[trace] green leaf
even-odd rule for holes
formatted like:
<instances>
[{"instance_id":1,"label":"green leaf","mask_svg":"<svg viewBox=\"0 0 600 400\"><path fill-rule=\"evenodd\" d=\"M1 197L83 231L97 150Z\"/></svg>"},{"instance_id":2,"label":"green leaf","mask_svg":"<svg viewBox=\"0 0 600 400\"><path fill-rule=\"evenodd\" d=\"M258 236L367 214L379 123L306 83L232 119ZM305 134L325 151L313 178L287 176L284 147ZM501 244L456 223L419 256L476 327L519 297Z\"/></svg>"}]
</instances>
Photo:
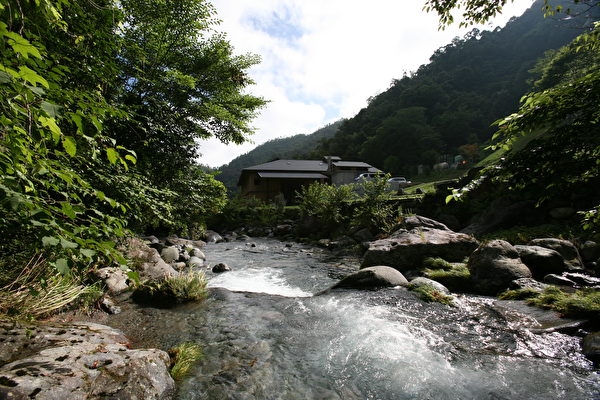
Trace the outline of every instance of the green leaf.
<instances>
[{"instance_id":1,"label":"green leaf","mask_svg":"<svg viewBox=\"0 0 600 400\"><path fill-rule=\"evenodd\" d=\"M110 163L114 165L115 164L116 164L118 157L118 152L113 148L107 148L106 151L107 157Z\"/></svg>"},{"instance_id":2,"label":"green leaf","mask_svg":"<svg viewBox=\"0 0 600 400\"><path fill-rule=\"evenodd\" d=\"M78 247L78 244L67 240L63 238L61 238L60 241L61 247L64 249L73 249Z\"/></svg>"},{"instance_id":3,"label":"green leaf","mask_svg":"<svg viewBox=\"0 0 600 400\"><path fill-rule=\"evenodd\" d=\"M13 78L12 75L4 71L0 71L0 84L8 83L12 81Z\"/></svg>"},{"instance_id":4,"label":"green leaf","mask_svg":"<svg viewBox=\"0 0 600 400\"><path fill-rule=\"evenodd\" d=\"M64 136L62 142L63 147L69 156L74 157L76 154L76 144L73 138L69 136Z\"/></svg>"},{"instance_id":5,"label":"green leaf","mask_svg":"<svg viewBox=\"0 0 600 400\"><path fill-rule=\"evenodd\" d=\"M127 154L126 156L125 154L125 159L130 161L131 163L136 164L137 160L135 157L129 154Z\"/></svg>"},{"instance_id":6,"label":"green leaf","mask_svg":"<svg viewBox=\"0 0 600 400\"><path fill-rule=\"evenodd\" d=\"M54 264L55 267L59 273L64 275L69 273L70 269L68 264L68 260L64 258L60 258L59 260L58 258Z\"/></svg>"},{"instance_id":7,"label":"green leaf","mask_svg":"<svg viewBox=\"0 0 600 400\"><path fill-rule=\"evenodd\" d=\"M72 207L70 203L66 202L62 202L61 205L62 212L69 217L69 218L74 219L76 218L76 214Z\"/></svg>"},{"instance_id":8,"label":"green leaf","mask_svg":"<svg viewBox=\"0 0 600 400\"><path fill-rule=\"evenodd\" d=\"M61 133L62 133L61 130L56 123L56 122L55 118L50 117L46 117L42 115L38 119L42 126L47 128L50 129L53 138L56 143L59 141Z\"/></svg>"},{"instance_id":9,"label":"green leaf","mask_svg":"<svg viewBox=\"0 0 600 400\"><path fill-rule=\"evenodd\" d=\"M29 68L25 66L21 66L19 69L19 77L30 83L36 87L38 83L46 88L50 88L48 83L47 80L34 71Z\"/></svg>"},{"instance_id":10,"label":"green leaf","mask_svg":"<svg viewBox=\"0 0 600 400\"><path fill-rule=\"evenodd\" d=\"M21 54L24 58L28 59L30 54L31 55L39 59L42 58L40 53L38 49L26 39L14 32L4 32L4 36L8 38L8 42L15 52Z\"/></svg>"},{"instance_id":11,"label":"green leaf","mask_svg":"<svg viewBox=\"0 0 600 400\"><path fill-rule=\"evenodd\" d=\"M83 255L88 258L91 258L96 255L96 251L89 249L81 249L80 252Z\"/></svg>"},{"instance_id":12,"label":"green leaf","mask_svg":"<svg viewBox=\"0 0 600 400\"><path fill-rule=\"evenodd\" d=\"M44 247L49 247L58 245L60 241L59 240L58 238L49 236L46 236L42 238L42 243Z\"/></svg>"},{"instance_id":13,"label":"green leaf","mask_svg":"<svg viewBox=\"0 0 600 400\"><path fill-rule=\"evenodd\" d=\"M60 117L60 115L59 111L62 107L55 104L50 103L46 101L42 101L40 105L43 110L52 118L56 118Z\"/></svg>"}]
</instances>

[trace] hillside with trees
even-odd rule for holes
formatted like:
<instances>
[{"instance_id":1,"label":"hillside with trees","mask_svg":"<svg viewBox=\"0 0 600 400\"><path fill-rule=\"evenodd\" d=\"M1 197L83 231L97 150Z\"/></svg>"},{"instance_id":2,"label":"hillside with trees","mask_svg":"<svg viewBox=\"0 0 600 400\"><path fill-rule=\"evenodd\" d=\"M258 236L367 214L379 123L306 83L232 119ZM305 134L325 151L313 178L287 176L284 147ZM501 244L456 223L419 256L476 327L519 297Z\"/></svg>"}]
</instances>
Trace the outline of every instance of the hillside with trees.
<instances>
[{"instance_id":1,"label":"hillside with trees","mask_svg":"<svg viewBox=\"0 0 600 400\"><path fill-rule=\"evenodd\" d=\"M490 124L516 110L521 97L530 90L532 80L538 79L544 64L535 62L549 51L564 46L589 27L598 14L596 9L568 20L556 17L543 18L544 1L539 0L519 18L514 18L502 29L481 32L475 28L462 38L456 38L449 44L437 50L430 59L430 63L422 66L416 71L392 82L389 89L371 99L368 106L342 124L334 138L325 141L315 150L314 155L335 154L345 159L359 159L393 174L415 176L418 164L429 166L442 161L452 161L445 156L461 155L470 162L477 162L482 156L482 150L497 129Z\"/></svg>"},{"instance_id":2,"label":"hillside with trees","mask_svg":"<svg viewBox=\"0 0 600 400\"><path fill-rule=\"evenodd\" d=\"M227 189L229 194L232 195L238 192L237 182L241 173L242 169L255 165L264 163L278 159L300 159L309 157L309 155L320 142L334 136L343 120L329 124L308 135L300 134L289 137L274 139L258 146L249 152L236 158L226 165L217 168L220 173L216 175L216 179L222 182Z\"/></svg>"}]
</instances>

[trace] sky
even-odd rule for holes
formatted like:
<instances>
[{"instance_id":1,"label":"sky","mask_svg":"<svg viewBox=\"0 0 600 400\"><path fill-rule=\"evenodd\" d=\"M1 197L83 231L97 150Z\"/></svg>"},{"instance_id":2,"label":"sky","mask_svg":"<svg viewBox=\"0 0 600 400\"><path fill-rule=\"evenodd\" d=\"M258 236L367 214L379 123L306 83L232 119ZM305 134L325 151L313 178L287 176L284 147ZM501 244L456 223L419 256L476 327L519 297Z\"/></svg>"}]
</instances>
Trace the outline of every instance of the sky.
<instances>
[{"instance_id":1,"label":"sky","mask_svg":"<svg viewBox=\"0 0 600 400\"><path fill-rule=\"evenodd\" d=\"M200 164L218 167L272 139L300 134L309 134L326 125L342 118L350 118L366 107L368 98L385 91L393 80L418 69L420 65L427 63L435 50L451 42L454 37L462 36L473 27L458 29L457 23L439 32L437 14L422 11L424 0L212 0L222 24L217 29L225 34L235 49L235 54L257 53L263 61L248 71L255 83L246 91L270 101L251 124L255 129L249 143L224 145L215 139L200 142ZM533 0L516 0L505 7L502 14L479 29L493 29L497 26L503 26L511 17L520 15L531 5Z\"/></svg>"}]
</instances>

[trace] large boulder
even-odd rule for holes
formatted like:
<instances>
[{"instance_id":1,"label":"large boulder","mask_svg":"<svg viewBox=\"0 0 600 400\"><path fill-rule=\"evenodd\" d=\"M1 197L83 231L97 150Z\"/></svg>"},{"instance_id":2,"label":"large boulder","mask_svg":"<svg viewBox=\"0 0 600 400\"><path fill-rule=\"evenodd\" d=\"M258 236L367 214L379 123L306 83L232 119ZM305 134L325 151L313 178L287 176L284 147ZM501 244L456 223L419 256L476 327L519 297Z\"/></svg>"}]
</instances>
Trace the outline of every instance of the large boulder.
<instances>
[{"instance_id":1,"label":"large boulder","mask_svg":"<svg viewBox=\"0 0 600 400\"><path fill-rule=\"evenodd\" d=\"M420 267L424 259L428 257L440 257L448 261L461 261L477 248L478 242L473 237L466 234L453 232L441 224L423 217L411 217L404 220L405 228L400 228L387 239L381 239L370 243L363 260L361 268L369 267L375 265L387 265L404 272Z\"/></svg>"},{"instance_id":2,"label":"large boulder","mask_svg":"<svg viewBox=\"0 0 600 400\"><path fill-rule=\"evenodd\" d=\"M170 399L174 393L174 382L168 371L170 360L166 352L155 349L132 349L129 341L121 332L109 327L92 323L80 324L30 324L0 321L0 376L2 376L2 385L10 387L14 396L8 398L34 398L38 400L73 399Z\"/></svg>"},{"instance_id":3,"label":"large boulder","mask_svg":"<svg viewBox=\"0 0 600 400\"><path fill-rule=\"evenodd\" d=\"M526 265L521 262L518 251L508 242L501 240L494 240L480 246L470 257L467 266L471 273L471 278L474 284L475 291L482 294L491 295L495 295L499 292L508 288L513 280L524 278L532 278L531 272Z\"/></svg>"},{"instance_id":4,"label":"large boulder","mask_svg":"<svg viewBox=\"0 0 600 400\"><path fill-rule=\"evenodd\" d=\"M333 288L350 288L359 289L383 287L387 287L404 286L408 285L407 279L397 270L388 266L375 266L366 268L360 270L347 276L337 283Z\"/></svg>"},{"instance_id":5,"label":"large boulder","mask_svg":"<svg viewBox=\"0 0 600 400\"><path fill-rule=\"evenodd\" d=\"M565 261L568 270L579 270L583 268L583 263L577 249L573 243L567 240L552 238L542 238L533 240L528 244L531 246L538 246L554 250L561 254Z\"/></svg>"},{"instance_id":6,"label":"large boulder","mask_svg":"<svg viewBox=\"0 0 600 400\"><path fill-rule=\"evenodd\" d=\"M539 246L534 246L516 245L515 247L519 254L519 256L525 265L529 268L536 279L543 279L543 277L549 274L560 274L568 269L563 256L555 250Z\"/></svg>"},{"instance_id":7,"label":"large boulder","mask_svg":"<svg viewBox=\"0 0 600 400\"><path fill-rule=\"evenodd\" d=\"M170 263L178 261L180 257L180 252L178 248L174 246L170 246L162 249L160 253L161 257L166 263Z\"/></svg>"},{"instance_id":8,"label":"large boulder","mask_svg":"<svg viewBox=\"0 0 600 400\"><path fill-rule=\"evenodd\" d=\"M162 279L167 276L174 275L177 273L174 268L165 262L161 257L157 250L146 245L144 242L137 238L130 238L127 243L125 250L127 255L133 262L131 268L139 272L140 277L143 279L152 279L150 280Z\"/></svg>"}]
</instances>

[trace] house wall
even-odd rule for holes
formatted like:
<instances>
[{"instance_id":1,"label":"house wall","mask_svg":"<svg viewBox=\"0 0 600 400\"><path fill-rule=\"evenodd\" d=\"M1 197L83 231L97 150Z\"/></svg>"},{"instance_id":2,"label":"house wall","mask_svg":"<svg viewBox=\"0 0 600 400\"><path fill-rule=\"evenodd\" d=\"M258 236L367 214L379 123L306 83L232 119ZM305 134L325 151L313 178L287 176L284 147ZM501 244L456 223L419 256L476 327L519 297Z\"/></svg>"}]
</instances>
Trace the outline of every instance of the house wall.
<instances>
[{"instance_id":1,"label":"house wall","mask_svg":"<svg viewBox=\"0 0 600 400\"><path fill-rule=\"evenodd\" d=\"M350 168L346 167L342 168L338 168L334 167L334 169L331 174L331 182L335 185L339 185L353 183L355 178L359 176L362 173L368 172L368 168Z\"/></svg>"},{"instance_id":2,"label":"house wall","mask_svg":"<svg viewBox=\"0 0 600 400\"><path fill-rule=\"evenodd\" d=\"M241 180L241 190L242 196L251 196L265 201L272 200L281 193L284 197L287 204L293 204L295 201L295 193L305 186L317 181L325 183L325 179L296 179L274 178L260 178L255 171L250 173L245 173Z\"/></svg>"}]
</instances>

